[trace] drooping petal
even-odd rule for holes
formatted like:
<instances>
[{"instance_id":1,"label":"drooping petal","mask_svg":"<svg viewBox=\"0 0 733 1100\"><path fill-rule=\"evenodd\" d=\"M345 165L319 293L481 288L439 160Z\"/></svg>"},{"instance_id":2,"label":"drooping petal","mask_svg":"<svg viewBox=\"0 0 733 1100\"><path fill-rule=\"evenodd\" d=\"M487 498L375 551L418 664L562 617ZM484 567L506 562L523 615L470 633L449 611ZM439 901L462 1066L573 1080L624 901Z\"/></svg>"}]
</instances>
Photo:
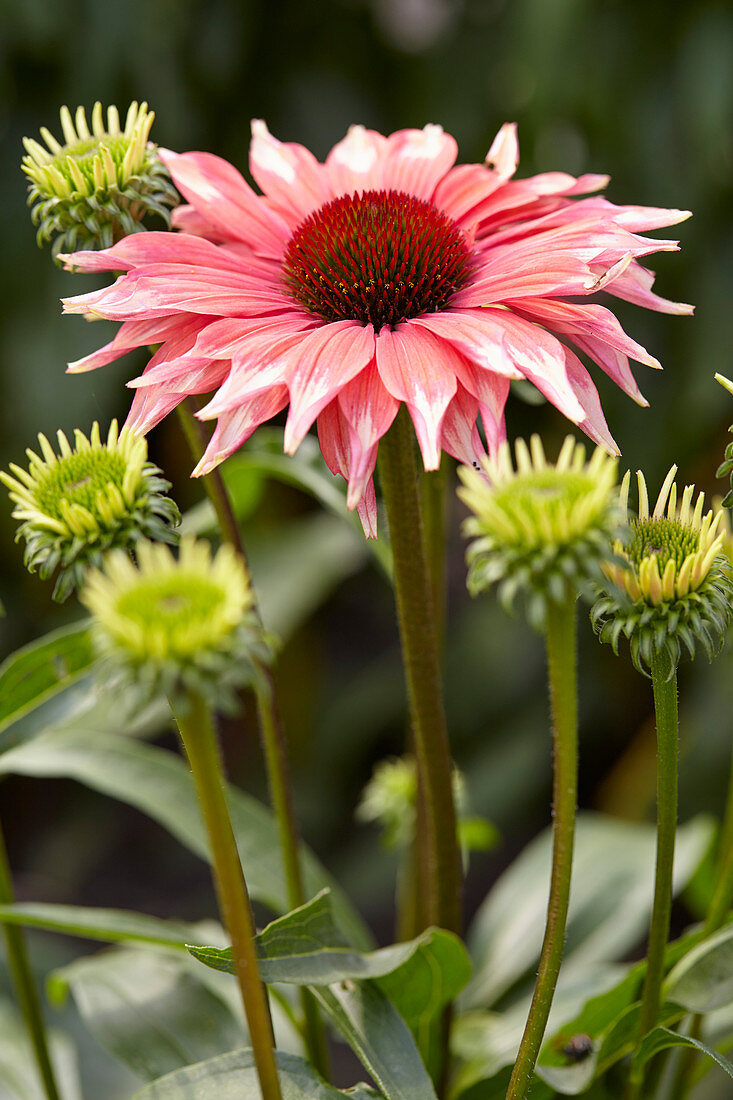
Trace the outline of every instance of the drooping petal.
<instances>
[{"instance_id":1,"label":"drooping petal","mask_svg":"<svg viewBox=\"0 0 733 1100\"><path fill-rule=\"evenodd\" d=\"M376 358L379 375L387 390L399 401L404 401L412 417L426 470L437 469L440 462L440 434L444 415L457 386L456 374L458 355L448 344L439 340L423 328L405 321L392 331L385 326L378 334L376 344Z\"/></svg>"},{"instance_id":2,"label":"drooping petal","mask_svg":"<svg viewBox=\"0 0 733 1100\"><path fill-rule=\"evenodd\" d=\"M361 496L374 468L375 447L391 425L399 409L399 403L384 387L376 367L376 363L372 362L339 391L337 402L348 428L350 458L349 494L347 502L351 508Z\"/></svg>"},{"instance_id":3,"label":"drooping petal","mask_svg":"<svg viewBox=\"0 0 733 1100\"><path fill-rule=\"evenodd\" d=\"M479 408L478 401L459 384L455 395L448 406L442 425L441 438L441 448L465 465L479 467L482 458L486 452L479 433L477 423Z\"/></svg>"},{"instance_id":4,"label":"drooping petal","mask_svg":"<svg viewBox=\"0 0 733 1100\"><path fill-rule=\"evenodd\" d=\"M113 340L98 350L78 360L69 363L67 369L68 373L81 373L90 371L114 361L134 349L148 345L161 343L181 330L181 318L176 317L157 318L123 322ZM209 318L196 318L197 326L199 332L207 323Z\"/></svg>"},{"instance_id":5,"label":"drooping petal","mask_svg":"<svg viewBox=\"0 0 733 1100\"><path fill-rule=\"evenodd\" d=\"M374 357L374 331L371 325L362 326L354 321L340 321L317 329L307 335L282 357L287 363L288 386L290 393L290 408L284 436L284 447L287 453L294 453L318 414L343 386L367 366Z\"/></svg>"},{"instance_id":6,"label":"drooping petal","mask_svg":"<svg viewBox=\"0 0 733 1100\"><path fill-rule=\"evenodd\" d=\"M655 273L637 263L633 260L620 277L615 280L607 290L612 295L640 306L660 312L677 315L691 315L694 311L694 306L684 303L677 303L659 296L652 292L651 288L655 280Z\"/></svg>"},{"instance_id":7,"label":"drooping petal","mask_svg":"<svg viewBox=\"0 0 733 1100\"><path fill-rule=\"evenodd\" d=\"M335 399L323 408L317 420L319 442L324 459L331 472L346 478L348 486L347 506L351 509L356 508L366 537L377 538L377 519L376 500L372 476L377 456L377 446L372 447L369 453L363 456L358 469L354 469L349 426Z\"/></svg>"},{"instance_id":8,"label":"drooping petal","mask_svg":"<svg viewBox=\"0 0 733 1100\"><path fill-rule=\"evenodd\" d=\"M192 476L202 476L208 473L242 445L252 434L259 425L270 419L284 408L287 403L287 389L283 386L273 386L266 392L255 397L220 417L211 439L202 458L194 470Z\"/></svg>"}]
</instances>

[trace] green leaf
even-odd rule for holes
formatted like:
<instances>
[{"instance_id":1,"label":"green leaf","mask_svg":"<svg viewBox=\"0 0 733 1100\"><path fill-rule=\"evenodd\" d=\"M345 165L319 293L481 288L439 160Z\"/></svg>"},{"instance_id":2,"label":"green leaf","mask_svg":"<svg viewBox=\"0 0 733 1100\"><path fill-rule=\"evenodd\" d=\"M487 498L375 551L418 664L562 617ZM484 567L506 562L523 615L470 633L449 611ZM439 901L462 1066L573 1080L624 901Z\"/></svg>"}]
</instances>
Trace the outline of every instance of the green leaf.
<instances>
[{"instance_id":1,"label":"green leaf","mask_svg":"<svg viewBox=\"0 0 733 1100\"><path fill-rule=\"evenodd\" d=\"M668 975L664 985L664 996L694 1013L705 1013L725 1006L733 1002L733 925L728 925L716 934L694 947L681 959Z\"/></svg>"},{"instance_id":2,"label":"green leaf","mask_svg":"<svg viewBox=\"0 0 733 1100\"><path fill-rule=\"evenodd\" d=\"M36 1061L30 1045L24 1023L10 1002L0 1000L0 1097L4 1100L41 1100L45 1094L41 1089ZM57 1083L61 1094L61 1100L83 1100L78 1070L76 1052L70 1039L62 1033L53 1030L48 1033L51 1058Z\"/></svg>"},{"instance_id":3,"label":"green leaf","mask_svg":"<svg viewBox=\"0 0 733 1100\"><path fill-rule=\"evenodd\" d=\"M267 982L309 984L329 1017L390 1100L425 1100L434 1095L426 1069L398 1007L413 1025L426 1026L466 981L471 970L465 950L456 936L442 930L429 930L415 940L363 954L348 948L334 922L328 894L324 892L304 906L271 923L257 936L261 977ZM213 968L233 973L231 949L188 947L193 956ZM390 1001L395 995L397 1007Z\"/></svg>"},{"instance_id":4,"label":"green leaf","mask_svg":"<svg viewBox=\"0 0 733 1100\"><path fill-rule=\"evenodd\" d=\"M312 987L314 995L331 1021L361 1061L388 1100L436 1100L433 1086L410 1031L396 1008L374 982L355 982L348 981L329 987Z\"/></svg>"},{"instance_id":5,"label":"green leaf","mask_svg":"<svg viewBox=\"0 0 733 1100\"><path fill-rule=\"evenodd\" d=\"M53 973L48 981L49 996L58 1002L70 991L87 1026L103 1046L145 1080L153 1080L175 1069L242 1045L245 1035L242 1024L225 1000L190 972L184 954L167 956L131 949L116 949L79 960Z\"/></svg>"},{"instance_id":6,"label":"green leaf","mask_svg":"<svg viewBox=\"0 0 733 1100\"><path fill-rule=\"evenodd\" d=\"M89 671L94 659L88 619L45 635L11 654L0 666L0 734L22 718L74 684Z\"/></svg>"},{"instance_id":7,"label":"green leaf","mask_svg":"<svg viewBox=\"0 0 733 1100\"><path fill-rule=\"evenodd\" d=\"M470 963L465 949L457 937L444 930L430 929L414 940L363 953L349 947L333 918L330 891L324 890L305 905L270 923L257 937L261 976L265 982L279 982L303 985L328 985L349 979L381 979L391 975L391 980L380 983L387 993L395 993L409 1018L418 1019L434 1004L436 1012L452 998L470 977ZM234 974L231 948L220 949L189 945L188 950L198 960L215 969Z\"/></svg>"},{"instance_id":8,"label":"green leaf","mask_svg":"<svg viewBox=\"0 0 733 1100\"><path fill-rule=\"evenodd\" d=\"M663 1027L657 1027L645 1037L640 1046L637 1057L640 1063L644 1064L662 1050L672 1047L687 1047L692 1048L712 1059L728 1076L733 1077L733 1064L715 1050L707 1046L698 1040L680 1034Z\"/></svg>"},{"instance_id":9,"label":"green leaf","mask_svg":"<svg viewBox=\"0 0 733 1100\"><path fill-rule=\"evenodd\" d=\"M625 822L590 814L581 814L578 821L564 968L566 975L594 964L610 963L623 957L643 935L651 911L656 840L655 826ZM529 979L538 959L544 930L551 859L551 833L549 829L533 841L495 884L476 916L469 934L469 950L474 961L474 976L461 999L467 1007L489 1007L522 979ZM707 848L713 825L708 818L696 818L678 829L675 863L675 892L682 890Z\"/></svg>"},{"instance_id":10,"label":"green leaf","mask_svg":"<svg viewBox=\"0 0 733 1100\"><path fill-rule=\"evenodd\" d=\"M208 845L189 771L181 759L174 753L127 738L89 729L78 732L62 728L39 736L0 755L0 774L72 778L98 791L135 807L159 823L201 859L208 859ZM251 896L277 912L287 910L287 893L282 871L277 827L271 812L254 799L235 788L229 787L229 801L234 829ZM348 940L362 947L371 946L369 933L346 897L311 853L304 849L304 871L307 891L314 894L325 887L331 887L334 913Z\"/></svg>"},{"instance_id":11,"label":"green leaf","mask_svg":"<svg viewBox=\"0 0 733 1100\"><path fill-rule=\"evenodd\" d=\"M133 1095L132 1100L261 1100L261 1093L257 1078L252 1051L246 1049L234 1051L172 1073L148 1085ZM284 1100L333 1100L347 1096L354 1100L375 1100L381 1095L368 1086L362 1085L343 1091L331 1087L318 1078L308 1063L295 1055L278 1052L276 1056Z\"/></svg>"},{"instance_id":12,"label":"green leaf","mask_svg":"<svg viewBox=\"0 0 733 1100\"><path fill-rule=\"evenodd\" d=\"M0 923L27 926L109 943L122 942L138 942L149 945L183 948L195 937L195 926L156 918L130 911L121 910L35 903L17 903L12 905L0 905Z\"/></svg>"}]
</instances>

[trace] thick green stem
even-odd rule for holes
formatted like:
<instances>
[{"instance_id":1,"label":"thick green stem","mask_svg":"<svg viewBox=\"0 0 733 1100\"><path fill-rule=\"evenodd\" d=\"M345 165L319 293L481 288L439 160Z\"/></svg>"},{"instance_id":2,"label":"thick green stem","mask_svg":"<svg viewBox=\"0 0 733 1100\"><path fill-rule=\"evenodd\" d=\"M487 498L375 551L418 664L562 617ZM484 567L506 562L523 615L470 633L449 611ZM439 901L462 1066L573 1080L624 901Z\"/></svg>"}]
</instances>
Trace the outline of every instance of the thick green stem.
<instances>
[{"instance_id":1,"label":"thick green stem","mask_svg":"<svg viewBox=\"0 0 733 1100\"><path fill-rule=\"evenodd\" d=\"M300 840L295 817L285 738L278 712L271 672L267 667L256 661L257 685L255 690L262 744L265 758L270 796L277 822L289 905L293 910L306 902L301 865ZM222 540L236 548L249 578L250 573L240 531L227 489L220 472L217 468L203 478L205 488L217 516ZM311 1061L324 1077L329 1077L329 1059L325 1030L319 1009L311 993L303 987L300 994L305 1026L304 1037ZM188 399L177 407L180 423L194 460L198 462L205 451L207 440L202 423L195 415L197 406L192 399Z\"/></svg>"},{"instance_id":2,"label":"thick green stem","mask_svg":"<svg viewBox=\"0 0 733 1100\"><path fill-rule=\"evenodd\" d=\"M421 479L422 505L427 565L432 587L435 626L442 650L444 630L446 596L445 581L445 552L447 497L446 491L449 472L448 462L444 456L440 469L433 471L423 471Z\"/></svg>"},{"instance_id":3,"label":"thick green stem","mask_svg":"<svg viewBox=\"0 0 733 1100\"><path fill-rule=\"evenodd\" d=\"M173 707L175 717L194 779L212 853L215 887L223 922L231 940L236 974L241 992L263 1100L282 1100L274 1051L274 1038L266 991L260 979L254 938L255 926L249 897L239 858L225 797L226 784L217 736L208 709L200 697L190 696L186 710Z\"/></svg>"},{"instance_id":4,"label":"thick green stem","mask_svg":"<svg viewBox=\"0 0 733 1100\"><path fill-rule=\"evenodd\" d=\"M553 735L553 846L551 879L546 927L536 983L527 1021L507 1093L507 1100L523 1100L527 1095L545 1031L558 978L563 952L570 893L577 798L578 752L577 729L577 666L575 616L575 597L573 593L562 605L549 601L546 625L546 642Z\"/></svg>"},{"instance_id":5,"label":"thick green stem","mask_svg":"<svg viewBox=\"0 0 733 1100\"><path fill-rule=\"evenodd\" d=\"M379 469L393 552L396 603L419 780L425 798L426 840L428 864L426 876L426 906L422 921L423 927L433 924L455 932L460 932L462 874L452 787L452 768L442 695L438 639L435 624L431 580L426 559L412 424L404 408L379 445Z\"/></svg>"},{"instance_id":6,"label":"thick green stem","mask_svg":"<svg viewBox=\"0 0 733 1100\"><path fill-rule=\"evenodd\" d=\"M716 885L704 925L701 938L708 938L721 928L733 903L733 757L732 759L724 818L719 839L716 875ZM691 1048L681 1050L670 1100L685 1100L693 1085L694 1068L698 1058L697 1052ZM687 1034L693 1038L700 1038L703 1016L698 1014L692 1017Z\"/></svg>"},{"instance_id":7,"label":"thick green stem","mask_svg":"<svg viewBox=\"0 0 733 1100\"><path fill-rule=\"evenodd\" d=\"M678 805L678 750L679 742L677 676L667 652L654 650L651 668L657 732L657 848L654 898L647 955L647 968L642 994L638 1034L639 1041L654 1027L658 1019L664 970L665 950L668 942L673 891L673 874ZM644 1068L632 1061L626 1100L637 1100L642 1094Z\"/></svg>"},{"instance_id":8,"label":"thick green stem","mask_svg":"<svg viewBox=\"0 0 733 1100\"><path fill-rule=\"evenodd\" d=\"M50 1057L40 999L30 965L23 934L20 928L5 923L3 930L6 943L8 963L16 995L27 1030L47 1100L60 1100ZM14 902L11 874L3 835L0 829L0 903L6 905Z\"/></svg>"}]
</instances>

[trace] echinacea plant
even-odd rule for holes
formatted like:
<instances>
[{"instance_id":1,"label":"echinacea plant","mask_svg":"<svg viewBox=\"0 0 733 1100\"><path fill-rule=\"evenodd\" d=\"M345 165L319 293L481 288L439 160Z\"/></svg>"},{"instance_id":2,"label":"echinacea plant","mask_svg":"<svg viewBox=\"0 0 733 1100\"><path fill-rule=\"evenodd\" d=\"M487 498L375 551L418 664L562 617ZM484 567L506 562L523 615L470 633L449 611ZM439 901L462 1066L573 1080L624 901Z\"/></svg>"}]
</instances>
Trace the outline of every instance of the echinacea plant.
<instances>
[{"instance_id":1,"label":"echinacea plant","mask_svg":"<svg viewBox=\"0 0 733 1100\"><path fill-rule=\"evenodd\" d=\"M186 983L208 965L207 999L235 974L249 1031L241 1051L198 1009L193 1028L217 1052L195 1065L171 1042L173 1070L143 1086L139 1100L241 1096L243 1100L464 1100L613 1094L615 1070L628 1100L652 1093L647 1058L672 1042L709 1054L733 1076L733 1065L700 1043L694 1019L685 1037L664 1003L676 807L676 667L684 651L721 646L733 599L723 520L687 487L679 499L671 470L652 514L641 474L639 515L628 517L629 475L617 486L617 453L586 360L644 406L629 360L657 368L657 360L623 331L607 297L678 315L692 308L657 297L643 257L678 245L643 234L686 219L687 211L614 204L598 195L608 177L550 172L520 179L516 125L502 125L483 163L457 165L457 143L437 124L385 134L353 125L321 163L302 145L277 141L262 121L253 121L249 167L255 188L230 164L209 153L160 150L149 141L153 113L133 102L122 125L116 108L61 113L64 144L42 129L46 147L27 140L24 163L38 235L70 271L116 274L110 286L65 299L65 313L121 323L110 343L68 365L80 376L146 346L150 350L123 431L58 434L58 449L39 435L40 452L5 475L29 570L56 576L57 599L78 592L92 619L73 627L85 656L29 669L21 653L10 706L22 715L52 696L84 675L108 705L173 713L191 776L167 750L125 737L125 750L135 761L167 760L160 790L139 765L128 800L155 815L176 781L176 829L199 855L209 855L227 946L207 948L177 928L156 924L151 943L186 961ZM357 816L383 825L386 844L398 849L397 943L374 950L357 913L299 839L273 670L277 655L252 583L233 487L218 469L266 422L283 415L282 437L255 473L298 481L304 438L314 427L313 462L301 482L342 521L356 510L367 539L389 539L380 561L394 590L411 728L407 754L376 767ZM445 595L443 556L450 457L460 461L470 593L496 592L507 611L520 605L546 645L554 761L551 882L538 971L528 1012L503 1008L527 992L534 959L520 895L503 893L519 964L507 967L490 1003L480 999L493 975L467 987L472 963L463 941L463 882L469 849L490 847L496 837L486 819L467 817L467 784L454 764L442 692ZM647 961L581 1009L582 1024L559 1042L551 1018L568 930L578 794L577 607L594 599L593 625L615 650L626 636L635 665L653 679L660 738L658 864ZM184 516L180 546L168 483L148 461L145 434L176 409L219 525L220 547L192 538L203 512ZM256 704L273 813L226 785L215 712L251 714ZM539 437L508 443L504 410L513 381L531 386L597 445L593 453L570 435L551 462ZM668 949L682 966L722 934L733 895L733 783L715 887L705 925ZM41 1083L48 1100L60 1097L27 955L20 933L7 942ZM333 1086L325 1019L360 1058L374 1085ZM152 918L85 911L87 927L115 939L149 934ZM0 921L22 923L30 911L15 903L0 837ZM491 1067L475 1071L466 1050L487 1018L504 1032L479 1052ZM257 935L251 900L276 912L276 919ZM679 1070L674 1100L684 1097L692 1078L689 1058ZM153 1009L166 1036L168 1001L160 996ZM147 229L150 214L162 217L166 231ZM116 784L112 766L99 782L103 790ZM46 907L46 928L62 924Z\"/></svg>"},{"instance_id":2,"label":"echinacea plant","mask_svg":"<svg viewBox=\"0 0 733 1100\"><path fill-rule=\"evenodd\" d=\"M702 645L711 660L719 652L733 612L733 580L728 556L722 551L727 531L721 524L722 512L704 511L704 493L700 492L693 504L695 486L686 486L679 502L673 464L665 478L652 512L644 475L638 471L638 511L613 547L617 558L604 567L607 580L590 616L601 641L609 642L617 654L621 637L627 637L634 666L652 679L657 729L657 852L654 901L638 1030L639 1042L654 1027L659 1015L671 914L678 793L679 730L677 672L683 645L693 658L697 645ZM644 1068L638 1060L633 1060L627 1095L630 1100L643 1096ZM622 483L621 502L627 508L631 475L628 470Z\"/></svg>"},{"instance_id":3,"label":"echinacea plant","mask_svg":"<svg viewBox=\"0 0 733 1100\"><path fill-rule=\"evenodd\" d=\"M460 470L463 486L458 492L472 513L464 525L464 534L475 537L467 552L469 590L475 595L496 586L502 601L508 609L518 593L525 599L530 623L545 632L553 741L553 858L546 928L531 1007L508 1088L506 1100L522 1100L527 1095L547 1023L560 970L570 898L578 777L577 653L575 611L578 595L585 593L600 574L619 517L616 484L617 461L598 446L588 463L584 446L567 436L555 464L548 462L539 436L532 436L529 448L521 438L515 445L516 469L507 443L500 447L496 458L484 460L482 472L466 468Z\"/></svg>"}]
</instances>

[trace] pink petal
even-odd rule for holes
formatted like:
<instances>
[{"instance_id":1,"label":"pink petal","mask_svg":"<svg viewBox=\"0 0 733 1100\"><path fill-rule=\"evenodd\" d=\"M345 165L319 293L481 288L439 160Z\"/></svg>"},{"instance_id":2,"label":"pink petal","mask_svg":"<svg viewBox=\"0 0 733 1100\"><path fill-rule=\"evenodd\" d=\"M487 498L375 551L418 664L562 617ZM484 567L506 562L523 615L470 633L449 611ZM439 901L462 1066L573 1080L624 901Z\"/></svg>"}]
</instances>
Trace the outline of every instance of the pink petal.
<instances>
[{"instance_id":1,"label":"pink petal","mask_svg":"<svg viewBox=\"0 0 733 1100\"><path fill-rule=\"evenodd\" d=\"M378 374L376 365L373 361L358 375L339 391L337 402L348 429L349 448L351 456L347 503L351 508L361 496L374 468L375 447L391 425L399 409L399 403L385 388Z\"/></svg>"},{"instance_id":2,"label":"pink petal","mask_svg":"<svg viewBox=\"0 0 733 1100\"><path fill-rule=\"evenodd\" d=\"M353 125L349 129L345 138L332 148L326 159L326 168L334 195L349 194L355 192L381 188L381 160L387 148L387 140L383 135L359 125Z\"/></svg>"},{"instance_id":3,"label":"pink petal","mask_svg":"<svg viewBox=\"0 0 733 1100\"><path fill-rule=\"evenodd\" d=\"M185 399L185 395L173 392L166 388L154 388L136 391L132 404L125 423L125 427L138 434L146 434L162 420Z\"/></svg>"},{"instance_id":4,"label":"pink petal","mask_svg":"<svg viewBox=\"0 0 733 1100\"><path fill-rule=\"evenodd\" d=\"M61 256L67 269L75 269L86 272L105 271L122 271L151 264L180 264L242 273L249 270L249 265L235 254L200 237L179 233L150 231L128 235L108 249L93 251L83 251ZM268 269L274 274L278 270L271 262Z\"/></svg>"},{"instance_id":5,"label":"pink petal","mask_svg":"<svg viewBox=\"0 0 733 1100\"><path fill-rule=\"evenodd\" d=\"M486 309L463 310L451 309L441 312L422 315L411 320L410 325L426 328L442 341L446 342L480 368L516 379L524 377L504 349L504 330L494 322L501 319L502 311Z\"/></svg>"},{"instance_id":6,"label":"pink petal","mask_svg":"<svg viewBox=\"0 0 733 1100\"><path fill-rule=\"evenodd\" d=\"M243 241L260 254L278 260L293 228L277 214L268 208L249 186L239 172L228 162L211 154L194 152L179 155L166 150L159 150L161 158L168 168L177 187L203 218L226 239L232 237Z\"/></svg>"},{"instance_id":7,"label":"pink petal","mask_svg":"<svg viewBox=\"0 0 733 1100\"><path fill-rule=\"evenodd\" d=\"M362 326L355 321L341 321L319 327L307 335L282 357L287 364L288 382L290 394L290 408L284 435L284 448L287 453L294 453L318 414L346 383L356 376L374 357L374 332L371 325Z\"/></svg>"},{"instance_id":8,"label":"pink petal","mask_svg":"<svg viewBox=\"0 0 733 1100\"><path fill-rule=\"evenodd\" d=\"M272 205L294 227L333 196L325 169L304 146L292 143L281 143L269 131L263 120L252 120L252 137L249 162L251 174Z\"/></svg>"},{"instance_id":9,"label":"pink petal","mask_svg":"<svg viewBox=\"0 0 733 1100\"><path fill-rule=\"evenodd\" d=\"M652 310L675 315L691 315L694 311L694 306L684 303L673 302L650 292L655 279L655 273L632 261L621 276L614 281L608 292L614 296Z\"/></svg>"},{"instance_id":10,"label":"pink petal","mask_svg":"<svg viewBox=\"0 0 733 1100\"><path fill-rule=\"evenodd\" d=\"M629 337L624 331L619 321L611 311L601 305L593 303L573 303L561 300L541 299L537 298L508 304L511 308L532 321L538 321L551 330L574 338L578 335L597 338L626 355L655 369L661 369L661 364L644 348Z\"/></svg>"},{"instance_id":11,"label":"pink petal","mask_svg":"<svg viewBox=\"0 0 733 1100\"><path fill-rule=\"evenodd\" d=\"M197 477L207 474L244 443L260 424L276 415L287 403L287 389L283 386L275 386L220 418L204 455L191 475Z\"/></svg>"},{"instance_id":12,"label":"pink petal","mask_svg":"<svg viewBox=\"0 0 733 1100\"><path fill-rule=\"evenodd\" d=\"M441 443L442 449L465 465L477 467L486 452L481 439L476 422L479 410L478 402L459 385L455 395L448 407L442 424Z\"/></svg>"},{"instance_id":13,"label":"pink petal","mask_svg":"<svg viewBox=\"0 0 733 1100\"><path fill-rule=\"evenodd\" d=\"M630 367L628 356L598 337L576 335L571 338L576 347L587 355L594 362L633 400L640 406L645 407L649 404L639 389Z\"/></svg>"},{"instance_id":14,"label":"pink petal","mask_svg":"<svg viewBox=\"0 0 733 1100\"><path fill-rule=\"evenodd\" d=\"M142 346L161 343L179 331L182 323L180 316L123 322L113 340L95 352L79 360L69 363L67 369L69 373L82 373L96 369L117 359L134 349ZM207 318L197 318L196 322L199 329L207 323Z\"/></svg>"},{"instance_id":15,"label":"pink petal","mask_svg":"<svg viewBox=\"0 0 733 1100\"><path fill-rule=\"evenodd\" d=\"M195 353L216 358L252 358L252 351L258 355L261 350L257 343L258 339L277 338L281 336L301 334L318 326L318 321L311 314L293 314L271 317L229 318L218 319L207 325L201 332L196 342Z\"/></svg>"},{"instance_id":16,"label":"pink petal","mask_svg":"<svg viewBox=\"0 0 733 1100\"><path fill-rule=\"evenodd\" d=\"M171 226L185 233L201 237L217 244L229 239L229 235L225 233L223 229L218 229L209 222L190 204L182 204L171 212Z\"/></svg>"},{"instance_id":17,"label":"pink petal","mask_svg":"<svg viewBox=\"0 0 733 1100\"><path fill-rule=\"evenodd\" d=\"M347 505L350 509L356 508L367 538L377 538L377 520L376 499L372 477L377 455L377 445L372 446L368 454L362 456L359 470L354 469L349 426L335 399L323 408L317 419L319 442L324 459L331 472L347 479L349 486Z\"/></svg>"},{"instance_id":18,"label":"pink petal","mask_svg":"<svg viewBox=\"0 0 733 1100\"><path fill-rule=\"evenodd\" d=\"M425 469L437 469L440 462L440 434L444 415L457 386L456 373L460 366L460 357L447 342L441 341L423 328L410 322L404 322L391 331L386 325L378 334L376 343L378 371L382 381L389 392L399 401L404 401L410 412L422 453Z\"/></svg>"},{"instance_id":19,"label":"pink petal","mask_svg":"<svg viewBox=\"0 0 733 1100\"><path fill-rule=\"evenodd\" d=\"M286 332L280 335L265 331L254 335L236 351L228 376L207 406L197 414L202 419L211 419L233 411L236 407L275 386L286 385L288 381L289 364L288 353L302 343L301 333Z\"/></svg>"},{"instance_id":20,"label":"pink petal","mask_svg":"<svg viewBox=\"0 0 733 1100\"><path fill-rule=\"evenodd\" d=\"M387 140L387 149L382 161L382 187L387 190L391 189L404 192L426 200L431 198L438 183L455 162L458 150L456 141L438 125L428 125L422 130L403 130L393 133Z\"/></svg>"},{"instance_id":21,"label":"pink petal","mask_svg":"<svg viewBox=\"0 0 733 1100\"><path fill-rule=\"evenodd\" d=\"M485 160L486 166L493 170L500 181L504 182L513 176L519 163L519 152L516 123L505 123L501 128L494 139Z\"/></svg>"}]
</instances>

